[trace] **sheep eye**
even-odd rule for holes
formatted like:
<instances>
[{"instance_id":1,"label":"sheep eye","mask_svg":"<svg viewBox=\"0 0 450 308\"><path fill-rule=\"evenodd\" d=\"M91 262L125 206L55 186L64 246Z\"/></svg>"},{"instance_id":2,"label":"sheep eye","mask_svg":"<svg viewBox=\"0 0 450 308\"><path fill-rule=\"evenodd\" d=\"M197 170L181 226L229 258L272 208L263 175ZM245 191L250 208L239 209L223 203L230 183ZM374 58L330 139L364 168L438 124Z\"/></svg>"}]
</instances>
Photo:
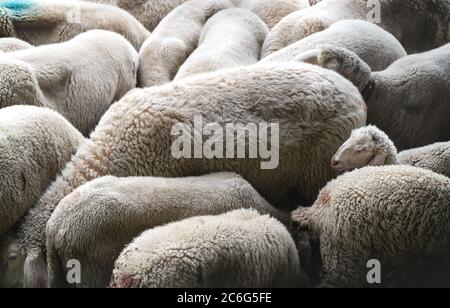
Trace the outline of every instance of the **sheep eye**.
<instances>
[{"instance_id":1,"label":"sheep eye","mask_svg":"<svg viewBox=\"0 0 450 308\"><path fill-rule=\"evenodd\" d=\"M18 255L14 253L13 253L9 255L8 258L9 261L13 261L17 259Z\"/></svg>"}]
</instances>

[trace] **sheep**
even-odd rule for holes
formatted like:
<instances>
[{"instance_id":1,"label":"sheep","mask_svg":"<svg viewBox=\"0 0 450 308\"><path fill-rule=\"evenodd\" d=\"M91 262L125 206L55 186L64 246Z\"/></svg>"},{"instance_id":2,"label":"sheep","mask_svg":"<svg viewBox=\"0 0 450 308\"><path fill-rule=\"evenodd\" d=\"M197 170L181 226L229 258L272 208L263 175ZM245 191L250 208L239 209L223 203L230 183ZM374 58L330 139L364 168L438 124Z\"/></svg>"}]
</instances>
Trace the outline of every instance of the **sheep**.
<instances>
[{"instance_id":1,"label":"sheep","mask_svg":"<svg viewBox=\"0 0 450 308\"><path fill-rule=\"evenodd\" d=\"M69 160L76 150L84 141L83 136L59 114L49 109L31 106L15 106L0 109L0 238L33 206ZM18 245L13 245L7 250L2 250L0 262L0 286L5 286L8 280L14 287L20 280L9 280L18 263ZM5 262L8 264L7 272L3 272Z\"/></svg>"},{"instance_id":2,"label":"sheep","mask_svg":"<svg viewBox=\"0 0 450 308\"><path fill-rule=\"evenodd\" d=\"M12 227L18 219L22 217L30 207L34 205L42 194L69 160L77 148L82 144L84 139L81 134L60 115L48 109L29 106L14 106L0 109L0 171L0 220L0 235Z\"/></svg>"},{"instance_id":3,"label":"sheep","mask_svg":"<svg viewBox=\"0 0 450 308\"><path fill-rule=\"evenodd\" d=\"M308 0L231 0L236 6L245 9L249 10L256 14L265 22L269 29L271 29L284 17L296 11L306 8L310 6Z\"/></svg>"},{"instance_id":4,"label":"sheep","mask_svg":"<svg viewBox=\"0 0 450 308\"><path fill-rule=\"evenodd\" d=\"M84 32L97 29L114 31L123 36L138 50L145 40L150 36L150 32L132 16L125 11L109 5L78 1L67 0L63 1L57 0L8 0L0 2L0 37L15 37L25 41L35 46L49 44L65 42Z\"/></svg>"},{"instance_id":5,"label":"sheep","mask_svg":"<svg viewBox=\"0 0 450 308\"><path fill-rule=\"evenodd\" d=\"M450 140L450 124L448 117L450 106L447 99L450 95L450 43L437 49L424 53L407 56L396 61L385 70L372 73L368 65L353 53L347 50L328 46L325 50L319 52L320 66L336 71L350 80L361 89L368 107L368 123L375 125L386 133L393 141L399 150L404 150L419 147L437 142Z\"/></svg>"},{"instance_id":6,"label":"sheep","mask_svg":"<svg viewBox=\"0 0 450 308\"><path fill-rule=\"evenodd\" d=\"M315 33L262 59L261 63L273 62L302 61L317 62L317 49L322 45L326 45L332 43L333 46L345 48L353 52L366 62L373 71L380 71L385 69L395 61L407 55L403 47L394 36L374 24L365 21L357 20L344 20L335 23L325 30L320 32ZM307 55L307 57L302 57L302 55Z\"/></svg>"},{"instance_id":7,"label":"sheep","mask_svg":"<svg viewBox=\"0 0 450 308\"><path fill-rule=\"evenodd\" d=\"M222 171L232 171L241 175L269 202L279 208L288 208L304 200L313 200L321 187L337 174L331 169L329 162L340 145L347 139L354 128L366 125L366 107L358 90L348 81L334 72L304 63L287 63L248 66L201 74L162 86L132 91L108 110L87 142L79 150L73 159L36 205L17 227L10 244L19 243L27 260L24 270L36 274L42 273L32 265L41 264L45 254L45 226L53 210L64 197L83 184L101 176L110 175L121 177L136 176L183 177ZM238 143L248 143L241 137L248 136L249 154L242 158L236 158ZM192 128L195 132L195 153L191 153ZM203 155L199 144L199 138L205 141ZM222 150L221 143L229 145L225 156ZM25 272L31 283L38 280ZM214 135L209 138L199 136ZM229 134L228 141L223 140Z\"/></svg>"},{"instance_id":8,"label":"sheep","mask_svg":"<svg viewBox=\"0 0 450 308\"><path fill-rule=\"evenodd\" d=\"M175 81L195 74L218 70L224 68L250 65L256 63L259 59L262 45L268 33L267 26L258 16L251 12L240 8L230 8L222 11L211 17L205 25L199 41L199 47L194 51L180 68L174 79Z\"/></svg>"},{"instance_id":9,"label":"sheep","mask_svg":"<svg viewBox=\"0 0 450 308\"><path fill-rule=\"evenodd\" d=\"M176 8L161 21L152 34L144 43L139 53L138 85L143 88L159 85L172 81L180 67L190 55L197 47L203 27L209 18L222 10L235 7L229 0L190 0Z\"/></svg>"},{"instance_id":10,"label":"sheep","mask_svg":"<svg viewBox=\"0 0 450 308\"><path fill-rule=\"evenodd\" d=\"M450 177L450 142L442 143L437 143L425 147L404 151L399 154L394 144L386 134L375 126L370 125L365 127L359 128L354 130L349 138L336 153L332 160L332 167L339 172L347 171L363 167L368 165L373 166L377 166L401 164L405 164L424 168Z\"/></svg>"},{"instance_id":11,"label":"sheep","mask_svg":"<svg viewBox=\"0 0 450 308\"><path fill-rule=\"evenodd\" d=\"M219 173L197 177L175 178L171 179L146 177L127 178L105 177L89 182L64 198L54 212L47 225L47 242L49 278L50 287L67 287L66 274L61 272L69 260L76 259L82 264L82 287L106 287L109 283L114 263L123 248L142 232L151 228L190 217L206 215L215 215L241 208L254 208L262 214L269 214L287 223L287 219L258 194L251 185L239 176L232 173Z\"/></svg>"},{"instance_id":12,"label":"sheep","mask_svg":"<svg viewBox=\"0 0 450 308\"><path fill-rule=\"evenodd\" d=\"M297 250L290 234L280 222L266 215L262 216L256 210L242 209L215 216L206 216L190 218L146 231L125 248L115 263L111 284L112 288L215 288L244 288L290 287L305 286L306 277L301 271Z\"/></svg>"},{"instance_id":13,"label":"sheep","mask_svg":"<svg viewBox=\"0 0 450 308\"><path fill-rule=\"evenodd\" d=\"M10 52L27 49L32 48L34 47L28 43L18 39L14 38L0 38L0 52Z\"/></svg>"},{"instance_id":14,"label":"sheep","mask_svg":"<svg viewBox=\"0 0 450 308\"><path fill-rule=\"evenodd\" d=\"M419 0L381 0L377 2L369 0L324 0L309 8L292 13L281 20L272 30L269 34L262 49L262 56L265 57L314 33L322 31L338 21L346 19L359 19L377 23L380 27L393 34L401 43L408 53L422 52L445 45L450 39L449 29L450 21L450 2L446 0L427 1Z\"/></svg>"},{"instance_id":15,"label":"sheep","mask_svg":"<svg viewBox=\"0 0 450 308\"><path fill-rule=\"evenodd\" d=\"M87 0L91 2L102 3L113 5L125 10L131 14L150 31L153 31L164 17L168 15L171 11L188 0Z\"/></svg>"},{"instance_id":16,"label":"sheep","mask_svg":"<svg viewBox=\"0 0 450 308\"><path fill-rule=\"evenodd\" d=\"M300 208L292 213L293 223L299 232L308 231L318 236L320 240L320 254L323 261L321 286L334 287L369 287L366 277L370 269L367 265L369 260L379 260L382 270L393 268L395 272L423 262L430 258L437 258L448 253L450 228L450 179L446 177L421 168L393 165L395 166L367 167L347 173L330 182L321 192L317 200L311 208Z\"/></svg>"},{"instance_id":17,"label":"sheep","mask_svg":"<svg viewBox=\"0 0 450 308\"><path fill-rule=\"evenodd\" d=\"M25 104L46 107L57 111L64 116L79 130L87 136L96 125L103 114L115 101L119 99L136 85L136 74L138 63L138 54L127 40L115 33L101 30L93 30L82 34L67 42L63 43L36 47L31 49L8 53L0 58L0 108L15 105Z\"/></svg>"}]
</instances>

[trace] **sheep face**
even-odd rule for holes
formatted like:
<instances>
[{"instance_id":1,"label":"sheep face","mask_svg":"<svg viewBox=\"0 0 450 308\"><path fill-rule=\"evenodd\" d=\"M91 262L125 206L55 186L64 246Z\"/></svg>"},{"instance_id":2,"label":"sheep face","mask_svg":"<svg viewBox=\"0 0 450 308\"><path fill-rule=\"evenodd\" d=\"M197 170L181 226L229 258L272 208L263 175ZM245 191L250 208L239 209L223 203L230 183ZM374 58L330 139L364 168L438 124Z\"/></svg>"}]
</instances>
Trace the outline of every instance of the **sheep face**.
<instances>
[{"instance_id":1,"label":"sheep face","mask_svg":"<svg viewBox=\"0 0 450 308\"><path fill-rule=\"evenodd\" d=\"M342 172L350 171L354 169L361 168L369 164L375 155L376 149L376 145L374 141L369 136L352 134L349 140L346 141L337 152L332 159L331 163L332 167L335 171Z\"/></svg>"},{"instance_id":2,"label":"sheep face","mask_svg":"<svg viewBox=\"0 0 450 308\"><path fill-rule=\"evenodd\" d=\"M5 240L1 239L0 262L0 288L19 288L23 286L24 275L23 274L23 269L25 261L25 257L21 250L20 245L9 240Z\"/></svg>"}]
</instances>

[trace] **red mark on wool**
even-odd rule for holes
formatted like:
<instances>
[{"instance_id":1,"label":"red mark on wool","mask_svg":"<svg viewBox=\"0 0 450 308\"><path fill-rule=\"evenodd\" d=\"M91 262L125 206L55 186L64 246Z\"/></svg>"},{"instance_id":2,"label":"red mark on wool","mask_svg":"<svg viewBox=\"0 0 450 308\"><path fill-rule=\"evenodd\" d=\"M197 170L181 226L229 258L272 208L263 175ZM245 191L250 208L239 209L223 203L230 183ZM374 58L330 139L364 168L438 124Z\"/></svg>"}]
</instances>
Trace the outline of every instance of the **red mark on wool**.
<instances>
[{"instance_id":1,"label":"red mark on wool","mask_svg":"<svg viewBox=\"0 0 450 308\"><path fill-rule=\"evenodd\" d=\"M326 190L321 193L318 200L317 199L317 203L319 206L323 206L327 207L331 206L331 198L332 196L330 191Z\"/></svg>"}]
</instances>

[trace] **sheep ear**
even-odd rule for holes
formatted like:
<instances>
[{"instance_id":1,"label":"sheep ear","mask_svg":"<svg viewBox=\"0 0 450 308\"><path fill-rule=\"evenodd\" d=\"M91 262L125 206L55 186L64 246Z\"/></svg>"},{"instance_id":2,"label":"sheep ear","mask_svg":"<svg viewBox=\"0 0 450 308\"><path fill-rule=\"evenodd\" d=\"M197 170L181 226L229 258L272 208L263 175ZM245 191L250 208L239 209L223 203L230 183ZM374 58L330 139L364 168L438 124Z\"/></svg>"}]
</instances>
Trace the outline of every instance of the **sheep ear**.
<instances>
[{"instance_id":1,"label":"sheep ear","mask_svg":"<svg viewBox=\"0 0 450 308\"><path fill-rule=\"evenodd\" d=\"M318 59L319 55L319 50L315 49L316 50L311 50L303 53L296 57L295 60L297 62L302 62L311 64L315 65L319 65Z\"/></svg>"},{"instance_id":2,"label":"sheep ear","mask_svg":"<svg viewBox=\"0 0 450 308\"><path fill-rule=\"evenodd\" d=\"M39 252L37 253L31 253L27 255L24 265L24 288L48 288L48 277L46 261L45 256L43 252Z\"/></svg>"}]
</instances>

